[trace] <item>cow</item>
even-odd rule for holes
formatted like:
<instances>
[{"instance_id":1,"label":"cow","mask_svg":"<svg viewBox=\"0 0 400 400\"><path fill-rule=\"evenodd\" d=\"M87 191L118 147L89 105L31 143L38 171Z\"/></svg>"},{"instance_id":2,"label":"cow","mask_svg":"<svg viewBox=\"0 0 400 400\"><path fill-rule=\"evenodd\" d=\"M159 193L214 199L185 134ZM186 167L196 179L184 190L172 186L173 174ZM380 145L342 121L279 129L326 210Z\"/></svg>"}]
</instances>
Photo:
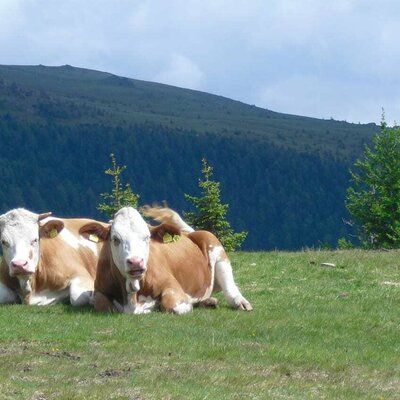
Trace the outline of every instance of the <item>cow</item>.
<instances>
[{"instance_id":1,"label":"cow","mask_svg":"<svg viewBox=\"0 0 400 400\"><path fill-rule=\"evenodd\" d=\"M149 312L155 309L178 314L191 312L194 304L207 303L216 304L210 294L221 288L230 307L248 311L252 310L251 304L243 297L234 281L231 264L227 255L219 240L212 233L205 231L195 231L183 221L177 213L168 208L163 217L158 213L158 219L168 219L168 223L163 222L156 226L149 226L137 210L131 207L124 207L117 212L111 225L107 227L94 223L81 227L80 234L87 237L95 235L105 242L100 255L95 283L94 306L97 311L116 311L136 314ZM156 209L147 208L147 214L156 213Z\"/></svg>"},{"instance_id":2,"label":"cow","mask_svg":"<svg viewBox=\"0 0 400 400\"><path fill-rule=\"evenodd\" d=\"M79 231L82 226L95 222L106 229L108 224L88 219L65 219L49 217L51 213L37 214L19 207L0 216L0 233L3 258L0 267L0 304L11 303L22 303L34 305L44 305L68 301L74 306L83 306L93 302L93 294L98 255L103 244L94 236L86 238L79 235Z\"/></svg>"}]
</instances>

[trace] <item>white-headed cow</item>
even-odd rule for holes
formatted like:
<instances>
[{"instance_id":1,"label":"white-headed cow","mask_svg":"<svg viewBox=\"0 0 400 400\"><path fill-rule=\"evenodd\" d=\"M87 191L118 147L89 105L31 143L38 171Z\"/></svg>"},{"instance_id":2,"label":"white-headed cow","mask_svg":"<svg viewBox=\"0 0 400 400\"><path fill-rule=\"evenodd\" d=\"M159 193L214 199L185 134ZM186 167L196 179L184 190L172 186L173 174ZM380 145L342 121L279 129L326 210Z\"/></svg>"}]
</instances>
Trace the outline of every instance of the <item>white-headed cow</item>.
<instances>
[{"instance_id":1,"label":"white-headed cow","mask_svg":"<svg viewBox=\"0 0 400 400\"><path fill-rule=\"evenodd\" d=\"M3 256L0 268L0 303L8 303L23 302L29 304L45 305L69 300L72 305L79 306L91 303L93 299L94 280L96 272L97 262L102 243L96 243L97 237L87 238L80 236L79 231L82 226L94 222L105 227L109 225L87 219L63 219L49 217L51 213L41 214L36 214L21 208L12 210L0 216L0 234Z\"/></svg>"},{"instance_id":2,"label":"white-headed cow","mask_svg":"<svg viewBox=\"0 0 400 400\"><path fill-rule=\"evenodd\" d=\"M252 310L250 303L243 297L234 281L231 264L219 240L208 231L195 231L181 220L178 214L169 209L147 209L147 214L157 218L164 223L150 228L136 209L125 207L118 211L110 227L92 223L81 228L81 234L87 237L94 234L105 241L99 260L95 283L94 306L97 311L119 311L129 313L143 313L159 307L164 311L180 314L190 312L194 304L214 302L210 296L214 291L222 289L229 306L235 309Z\"/></svg>"}]
</instances>

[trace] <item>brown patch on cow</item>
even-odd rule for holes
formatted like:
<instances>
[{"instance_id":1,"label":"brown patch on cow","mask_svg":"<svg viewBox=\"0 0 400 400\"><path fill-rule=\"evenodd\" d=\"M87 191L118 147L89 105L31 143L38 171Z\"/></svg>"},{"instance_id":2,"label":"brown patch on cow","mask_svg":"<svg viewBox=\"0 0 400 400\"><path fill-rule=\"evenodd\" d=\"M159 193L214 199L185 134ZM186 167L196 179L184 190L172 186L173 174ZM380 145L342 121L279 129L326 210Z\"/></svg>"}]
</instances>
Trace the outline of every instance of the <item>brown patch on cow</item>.
<instances>
[{"instance_id":1,"label":"brown patch on cow","mask_svg":"<svg viewBox=\"0 0 400 400\"><path fill-rule=\"evenodd\" d=\"M116 311L113 302L114 300L123 305L127 303L128 296L126 290L125 283L125 279L121 274L116 266L112 262L110 243L106 241L100 253L98 261L95 283L94 302L94 307L96 311L105 312Z\"/></svg>"},{"instance_id":2,"label":"brown patch on cow","mask_svg":"<svg viewBox=\"0 0 400 400\"><path fill-rule=\"evenodd\" d=\"M6 286L12 290L17 291L20 287L20 285L18 279L9 275L9 267L3 257L0 266L0 282L1 282Z\"/></svg>"}]
</instances>

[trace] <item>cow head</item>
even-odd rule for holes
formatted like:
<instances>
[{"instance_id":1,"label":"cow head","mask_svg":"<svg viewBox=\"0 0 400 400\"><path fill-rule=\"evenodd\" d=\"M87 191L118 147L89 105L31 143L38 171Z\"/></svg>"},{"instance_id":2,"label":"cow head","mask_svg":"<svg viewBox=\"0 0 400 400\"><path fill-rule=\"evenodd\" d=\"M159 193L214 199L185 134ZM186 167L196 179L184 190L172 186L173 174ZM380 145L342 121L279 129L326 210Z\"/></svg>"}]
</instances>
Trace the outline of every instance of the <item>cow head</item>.
<instances>
[{"instance_id":1,"label":"cow head","mask_svg":"<svg viewBox=\"0 0 400 400\"><path fill-rule=\"evenodd\" d=\"M89 238L94 235L102 240L109 240L112 258L114 264L121 274L126 280L126 286L127 292L135 292L139 290L139 282L143 277L146 270L149 256L150 240L150 231L146 223L137 210L131 207L124 207L116 213L110 227L105 227L97 223L91 223L85 226L80 229L80 234Z\"/></svg>"},{"instance_id":2,"label":"cow head","mask_svg":"<svg viewBox=\"0 0 400 400\"><path fill-rule=\"evenodd\" d=\"M137 210L131 207L124 207L116 213L110 229L110 242L112 257L116 266L124 277L133 285L132 290L139 289L138 282L143 276L147 268L147 264L149 256L150 238L150 231L147 224Z\"/></svg>"},{"instance_id":3,"label":"cow head","mask_svg":"<svg viewBox=\"0 0 400 400\"><path fill-rule=\"evenodd\" d=\"M9 274L13 277L29 277L36 271L40 257L40 248L39 241L40 237L54 237L63 227L63 223L59 220L44 220L52 213L36 214L21 208L12 210L0 216L0 236L4 259L9 267Z\"/></svg>"}]
</instances>

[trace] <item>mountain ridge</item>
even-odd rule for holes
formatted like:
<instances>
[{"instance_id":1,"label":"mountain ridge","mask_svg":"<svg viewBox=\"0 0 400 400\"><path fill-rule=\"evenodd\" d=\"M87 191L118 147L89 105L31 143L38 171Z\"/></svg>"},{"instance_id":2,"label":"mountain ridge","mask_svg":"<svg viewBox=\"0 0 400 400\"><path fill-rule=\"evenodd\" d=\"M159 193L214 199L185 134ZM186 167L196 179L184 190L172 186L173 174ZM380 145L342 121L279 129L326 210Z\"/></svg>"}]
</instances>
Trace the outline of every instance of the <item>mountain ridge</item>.
<instances>
[{"instance_id":1,"label":"mountain ridge","mask_svg":"<svg viewBox=\"0 0 400 400\"><path fill-rule=\"evenodd\" d=\"M105 72L73 67L68 65L57 67L35 66L0 66L0 78L15 82L14 72L19 73L18 82L31 89L51 91L52 99L64 102L71 98L76 99L78 92L80 101L87 108L93 108L105 114L103 119L111 113L114 117L108 123L115 124L152 121L168 127L172 126L177 129L192 130L199 133L211 132L222 134L231 134L237 132L253 135L277 145L301 151L326 151L348 159L349 155L342 149L347 148L351 157L357 153L360 145L369 141L378 128L375 124L354 124L341 121L327 120L280 113L250 105L218 95L151 82L122 77ZM94 122L103 118L98 112ZM26 77L20 75L21 70ZM337 144L335 139L342 143Z\"/></svg>"}]
</instances>

